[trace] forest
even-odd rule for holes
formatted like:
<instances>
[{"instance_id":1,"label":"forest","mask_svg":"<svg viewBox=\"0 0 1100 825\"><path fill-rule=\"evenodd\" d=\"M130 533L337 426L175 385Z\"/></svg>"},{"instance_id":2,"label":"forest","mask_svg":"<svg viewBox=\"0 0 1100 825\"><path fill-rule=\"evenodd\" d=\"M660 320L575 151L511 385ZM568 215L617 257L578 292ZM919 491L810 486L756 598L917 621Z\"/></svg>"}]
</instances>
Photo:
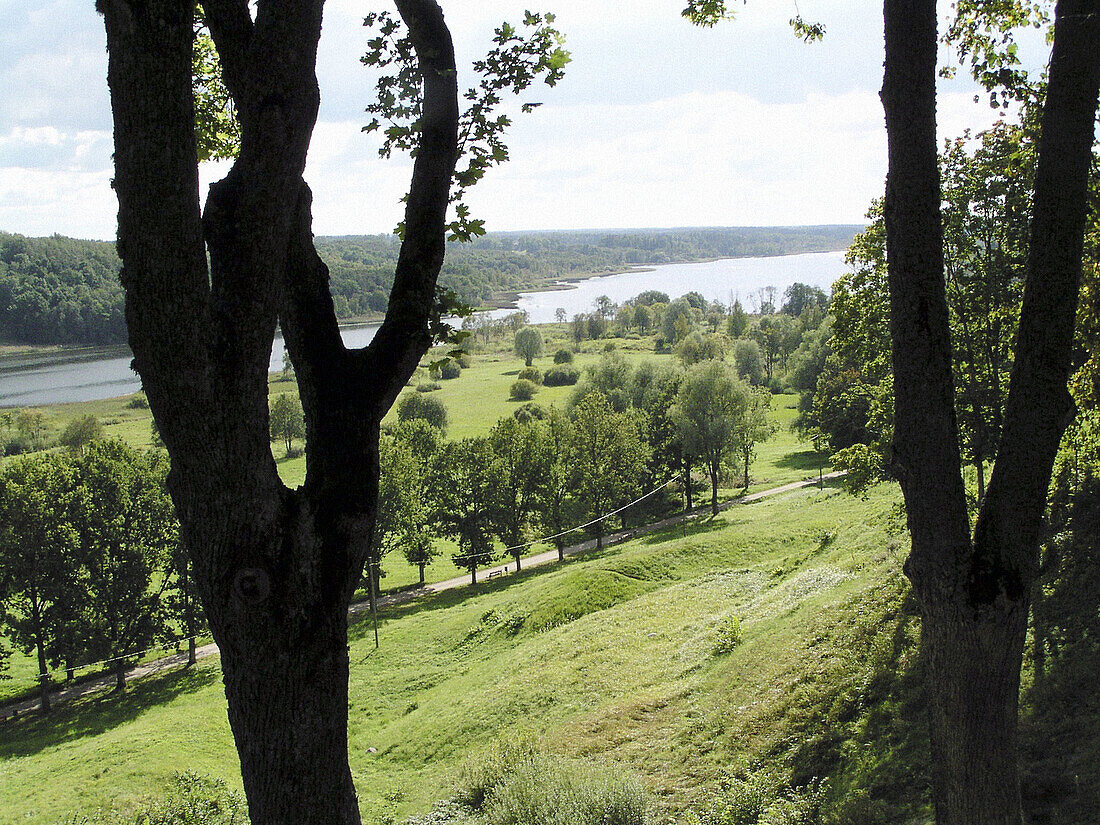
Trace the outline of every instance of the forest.
<instances>
[{"instance_id":1,"label":"forest","mask_svg":"<svg viewBox=\"0 0 1100 825\"><path fill-rule=\"evenodd\" d=\"M852 226L760 227L651 230L491 233L467 243L448 243L440 285L455 291L461 301L476 306L507 297L516 292L544 287L561 279L622 270L630 267L728 257L766 256L845 249L859 227ZM0 343L104 345L126 343L122 288L118 276L120 264L113 243L60 237L32 238L0 232ZM395 235L317 237L316 249L329 268L331 289L338 318L347 319L385 312L401 241Z\"/></svg>"}]
</instances>

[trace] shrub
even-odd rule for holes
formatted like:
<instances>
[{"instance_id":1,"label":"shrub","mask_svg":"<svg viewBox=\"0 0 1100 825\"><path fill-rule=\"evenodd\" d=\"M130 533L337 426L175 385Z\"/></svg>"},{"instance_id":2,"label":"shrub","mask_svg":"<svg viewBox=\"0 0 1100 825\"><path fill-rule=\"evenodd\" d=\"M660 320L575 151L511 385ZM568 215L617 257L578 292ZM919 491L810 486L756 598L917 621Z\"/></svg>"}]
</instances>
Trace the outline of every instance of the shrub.
<instances>
[{"instance_id":1,"label":"shrub","mask_svg":"<svg viewBox=\"0 0 1100 825\"><path fill-rule=\"evenodd\" d=\"M792 788L772 770L763 769L742 777L732 778L725 783L722 791L713 798L707 811L689 812L684 825L818 825L821 821L820 811L824 798L823 787L819 782L813 781L805 788L798 790Z\"/></svg>"},{"instance_id":2,"label":"shrub","mask_svg":"<svg viewBox=\"0 0 1100 825\"><path fill-rule=\"evenodd\" d=\"M504 782L493 788L483 810L488 825L645 825L648 821L648 800L644 790L637 781L610 770L548 754L533 756L518 764Z\"/></svg>"},{"instance_id":3,"label":"shrub","mask_svg":"<svg viewBox=\"0 0 1100 825\"><path fill-rule=\"evenodd\" d=\"M575 367L569 366L565 366L548 369L543 377L543 384L546 386L571 386L576 384L579 379L580 373Z\"/></svg>"},{"instance_id":4,"label":"shrub","mask_svg":"<svg viewBox=\"0 0 1100 825\"><path fill-rule=\"evenodd\" d=\"M743 635L739 617L731 613L720 622L713 650L715 656L730 652L742 641Z\"/></svg>"},{"instance_id":5,"label":"shrub","mask_svg":"<svg viewBox=\"0 0 1100 825\"><path fill-rule=\"evenodd\" d=\"M570 350L562 348L558 350L554 353L553 360L555 364L569 364L573 362L574 358L573 354Z\"/></svg>"},{"instance_id":6,"label":"shrub","mask_svg":"<svg viewBox=\"0 0 1100 825\"><path fill-rule=\"evenodd\" d=\"M149 407L147 398L143 392L133 394L127 403L127 407L131 409L146 409Z\"/></svg>"},{"instance_id":7,"label":"shrub","mask_svg":"<svg viewBox=\"0 0 1100 825\"><path fill-rule=\"evenodd\" d=\"M617 348L615 342L610 342L610 341L604 344L603 351L606 352L612 352Z\"/></svg>"},{"instance_id":8,"label":"shrub","mask_svg":"<svg viewBox=\"0 0 1100 825\"><path fill-rule=\"evenodd\" d=\"M510 396L512 400L527 401L531 400L538 390L538 386L530 380L524 379L519 379L512 384L510 390Z\"/></svg>"},{"instance_id":9,"label":"shrub","mask_svg":"<svg viewBox=\"0 0 1100 825\"><path fill-rule=\"evenodd\" d=\"M454 356L454 359L462 369L469 368L472 362L471 355L467 352L461 352Z\"/></svg>"},{"instance_id":10,"label":"shrub","mask_svg":"<svg viewBox=\"0 0 1100 825\"><path fill-rule=\"evenodd\" d=\"M247 825L248 820L246 803L242 796L228 789L224 782L191 772L174 774L172 788L162 797L146 802L136 809L125 814L114 811L102 811L89 818L71 818L70 822L82 825Z\"/></svg>"},{"instance_id":11,"label":"shrub","mask_svg":"<svg viewBox=\"0 0 1100 825\"><path fill-rule=\"evenodd\" d=\"M430 425L442 431L446 429L447 423L447 415L446 408L442 400L428 394L414 392L402 394L397 406L398 421L408 421L420 419L427 421Z\"/></svg>"},{"instance_id":12,"label":"shrub","mask_svg":"<svg viewBox=\"0 0 1100 825\"><path fill-rule=\"evenodd\" d=\"M518 373L518 378L521 379L528 380L536 384L542 384L543 378L541 371L536 367L526 367Z\"/></svg>"},{"instance_id":13,"label":"shrub","mask_svg":"<svg viewBox=\"0 0 1100 825\"><path fill-rule=\"evenodd\" d=\"M419 383L416 387L416 391L422 393L432 392L441 389L441 385L437 382L433 381Z\"/></svg>"},{"instance_id":14,"label":"shrub","mask_svg":"<svg viewBox=\"0 0 1100 825\"><path fill-rule=\"evenodd\" d=\"M518 407L513 411L513 415L516 420L522 423L526 423L535 420L544 420L547 416L547 412L545 408L538 404L533 402L527 402Z\"/></svg>"},{"instance_id":15,"label":"shrub","mask_svg":"<svg viewBox=\"0 0 1100 825\"><path fill-rule=\"evenodd\" d=\"M461 365L454 359L448 359L439 365L438 372L439 378L446 380L458 378L461 373L462 369Z\"/></svg>"}]
</instances>

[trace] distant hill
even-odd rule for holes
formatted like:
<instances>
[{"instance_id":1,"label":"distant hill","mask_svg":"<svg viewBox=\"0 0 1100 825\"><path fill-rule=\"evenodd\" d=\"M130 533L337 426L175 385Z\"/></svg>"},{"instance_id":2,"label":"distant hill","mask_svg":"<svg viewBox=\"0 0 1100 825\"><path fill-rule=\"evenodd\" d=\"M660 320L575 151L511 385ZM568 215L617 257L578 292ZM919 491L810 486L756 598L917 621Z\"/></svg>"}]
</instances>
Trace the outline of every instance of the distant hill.
<instances>
[{"instance_id":1,"label":"distant hill","mask_svg":"<svg viewBox=\"0 0 1100 825\"><path fill-rule=\"evenodd\" d=\"M441 281L475 306L567 278L620 270L626 267L731 257L758 257L845 249L862 226L832 225L807 227L748 227L506 232L489 234L469 244L449 244ZM102 345L126 342L122 290L118 278L120 263L112 243L62 237L34 238L0 232L0 341L13 343ZM392 235L318 237L315 245L331 271L331 286L338 316L345 319L385 311L400 242Z\"/></svg>"}]
</instances>

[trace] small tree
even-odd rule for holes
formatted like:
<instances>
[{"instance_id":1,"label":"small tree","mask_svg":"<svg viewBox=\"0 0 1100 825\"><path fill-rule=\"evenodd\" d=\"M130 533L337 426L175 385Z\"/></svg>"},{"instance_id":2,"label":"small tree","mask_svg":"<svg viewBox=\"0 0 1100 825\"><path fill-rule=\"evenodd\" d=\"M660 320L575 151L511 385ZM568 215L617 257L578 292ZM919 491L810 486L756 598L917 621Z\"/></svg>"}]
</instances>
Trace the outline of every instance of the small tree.
<instances>
[{"instance_id":1,"label":"small tree","mask_svg":"<svg viewBox=\"0 0 1100 825\"><path fill-rule=\"evenodd\" d=\"M451 556L455 566L470 571L472 584L476 584L476 573L478 568L492 563L494 558L491 504L492 470L492 452L487 439L480 437L445 443L432 465L429 484L436 494L432 506L432 520L443 534L457 540L460 551Z\"/></svg>"},{"instance_id":2,"label":"small tree","mask_svg":"<svg viewBox=\"0 0 1100 825\"><path fill-rule=\"evenodd\" d=\"M286 455L291 456L294 438L305 438L305 426L303 410L299 400L287 392L276 396L270 407L270 434L271 440L282 440L285 445Z\"/></svg>"},{"instance_id":3,"label":"small tree","mask_svg":"<svg viewBox=\"0 0 1100 825\"><path fill-rule=\"evenodd\" d=\"M728 365L717 361L707 361L696 365L687 371L680 386L672 416L677 428L680 442L686 452L699 457L706 465L711 482L712 494L711 506L713 515L718 513L718 483L721 467L738 449L742 441L742 434L752 402L751 389L740 380Z\"/></svg>"},{"instance_id":4,"label":"small tree","mask_svg":"<svg viewBox=\"0 0 1100 825\"><path fill-rule=\"evenodd\" d=\"M112 659L117 691L125 689L125 673L131 654L147 647L165 631L161 594L168 585L170 558L178 543L178 522L163 482L164 472L155 456L135 450L116 440L93 443L74 466L75 491L69 517L78 542L79 582L85 653L95 659Z\"/></svg>"},{"instance_id":5,"label":"small tree","mask_svg":"<svg viewBox=\"0 0 1100 825\"><path fill-rule=\"evenodd\" d=\"M24 458L7 466L0 477L0 617L13 643L28 654L35 652L39 673L41 711L46 714L50 710L48 669L69 659L77 610L74 600L77 572L77 537L68 522L73 488L73 468L70 460L57 454Z\"/></svg>"},{"instance_id":6,"label":"small tree","mask_svg":"<svg viewBox=\"0 0 1100 825\"><path fill-rule=\"evenodd\" d=\"M632 412L616 413L603 393L592 391L573 408L573 437L570 453L573 489L586 520L600 518L639 489L648 456L646 446L640 432L639 416ZM602 519L593 525L598 549L602 549L605 525Z\"/></svg>"},{"instance_id":7,"label":"small tree","mask_svg":"<svg viewBox=\"0 0 1100 825\"><path fill-rule=\"evenodd\" d=\"M532 423L522 423L512 416L500 420L489 433L489 442L493 455L491 494L492 498L492 517L496 533L510 550L518 571L521 567L522 544L526 536L549 469L547 452L542 443L543 430Z\"/></svg>"},{"instance_id":8,"label":"small tree","mask_svg":"<svg viewBox=\"0 0 1100 825\"><path fill-rule=\"evenodd\" d=\"M523 358L527 367L532 366L534 358L541 356L544 350L544 341L541 333L536 327L525 327L516 332L514 343L514 351L517 356Z\"/></svg>"},{"instance_id":9,"label":"small tree","mask_svg":"<svg viewBox=\"0 0 1100 825\"><path fill-rule=\"evenodd\" d=\"M541 462L545 471L543 482L538 489L539 497L536 503L537 519L542 528L554 536L554 543L558 551L559 561L564 560L564 548L567 542L564 532L568 529L569 502L573 492L573 474L570 462L570 452L573 439L572 423L567 415L555 407L551 407L548 416L538 424L543 432L537 442L544 452Z\"/></svg>"},{"instance_id":10,"label":"small tree","mask_svg":"<svg viewBox=\"0 0 1100 825\"><path fill-rule=\"evenodd\" d=\"M750 484L750 465L755 456L756 445L771 438L777 430L777 425L770 418L771 393L765 388L759 387L752 389L747 409L737 434L737 450L743 466L743 485L746 492Z\"/></svg>"},{"instance_id":11,"label":"small tree","mask_svg":"<svg viewBox=\"0 0 1100 825\"><path fill-rule=\"evenodd\" d=\"M59 444L83 455L85 447L90 443L104 438L104 431L96 416L91 414L74 420L67 425L59 438Z\"/></svg>"},{"instance_id":12,"label":"small tree","mask_svg":"<svg viewBox=\"0 0 1100 825\"><path fill-rule=\"evenodd\" d=\"M734 362L739 376L746 380L754 386L762 385L765 380L763 356L759 345L755 340L741 339L734 344Z\"/></svg>"}]
</instances>

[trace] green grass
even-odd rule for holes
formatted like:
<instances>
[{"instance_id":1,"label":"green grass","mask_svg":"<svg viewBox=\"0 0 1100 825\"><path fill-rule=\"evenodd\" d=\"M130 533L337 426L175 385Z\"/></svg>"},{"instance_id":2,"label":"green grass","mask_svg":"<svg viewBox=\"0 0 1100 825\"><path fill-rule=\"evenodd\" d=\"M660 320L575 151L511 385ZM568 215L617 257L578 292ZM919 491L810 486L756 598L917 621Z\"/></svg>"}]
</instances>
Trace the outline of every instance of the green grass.
<instances>
[{"instance_id":1,"label":"green grass","mask_svg":"<svg viewBox=\"0 0 1100 825\"><path fill-rule=\"evenodd\" d=\"M352 765L366 822L421 812L450 793L459 766L468 754L525 731L555 753L605 764L639 776L669 811L698 801L700 788L713 787L731 766L765 757L793 766L810 716L826 717L840 693L874 681L876 639L894 637L902 592L892 490L879 489L866 502L812 489L725 512L707 523L676 527L560 566L433 597L382 613L380 650L365 619L351 628L350 737ZM68 811L131 803L166 786L174 770L193 769L240 786L215 665L206 661L193 671L150 678L122 698L107 696L64 707L48 721L28 718L0 730L0 822L45 823ZM728 653L714 653L725 624L734 613L740 621L743 640Z\"/></svg>"}]
</instances>

